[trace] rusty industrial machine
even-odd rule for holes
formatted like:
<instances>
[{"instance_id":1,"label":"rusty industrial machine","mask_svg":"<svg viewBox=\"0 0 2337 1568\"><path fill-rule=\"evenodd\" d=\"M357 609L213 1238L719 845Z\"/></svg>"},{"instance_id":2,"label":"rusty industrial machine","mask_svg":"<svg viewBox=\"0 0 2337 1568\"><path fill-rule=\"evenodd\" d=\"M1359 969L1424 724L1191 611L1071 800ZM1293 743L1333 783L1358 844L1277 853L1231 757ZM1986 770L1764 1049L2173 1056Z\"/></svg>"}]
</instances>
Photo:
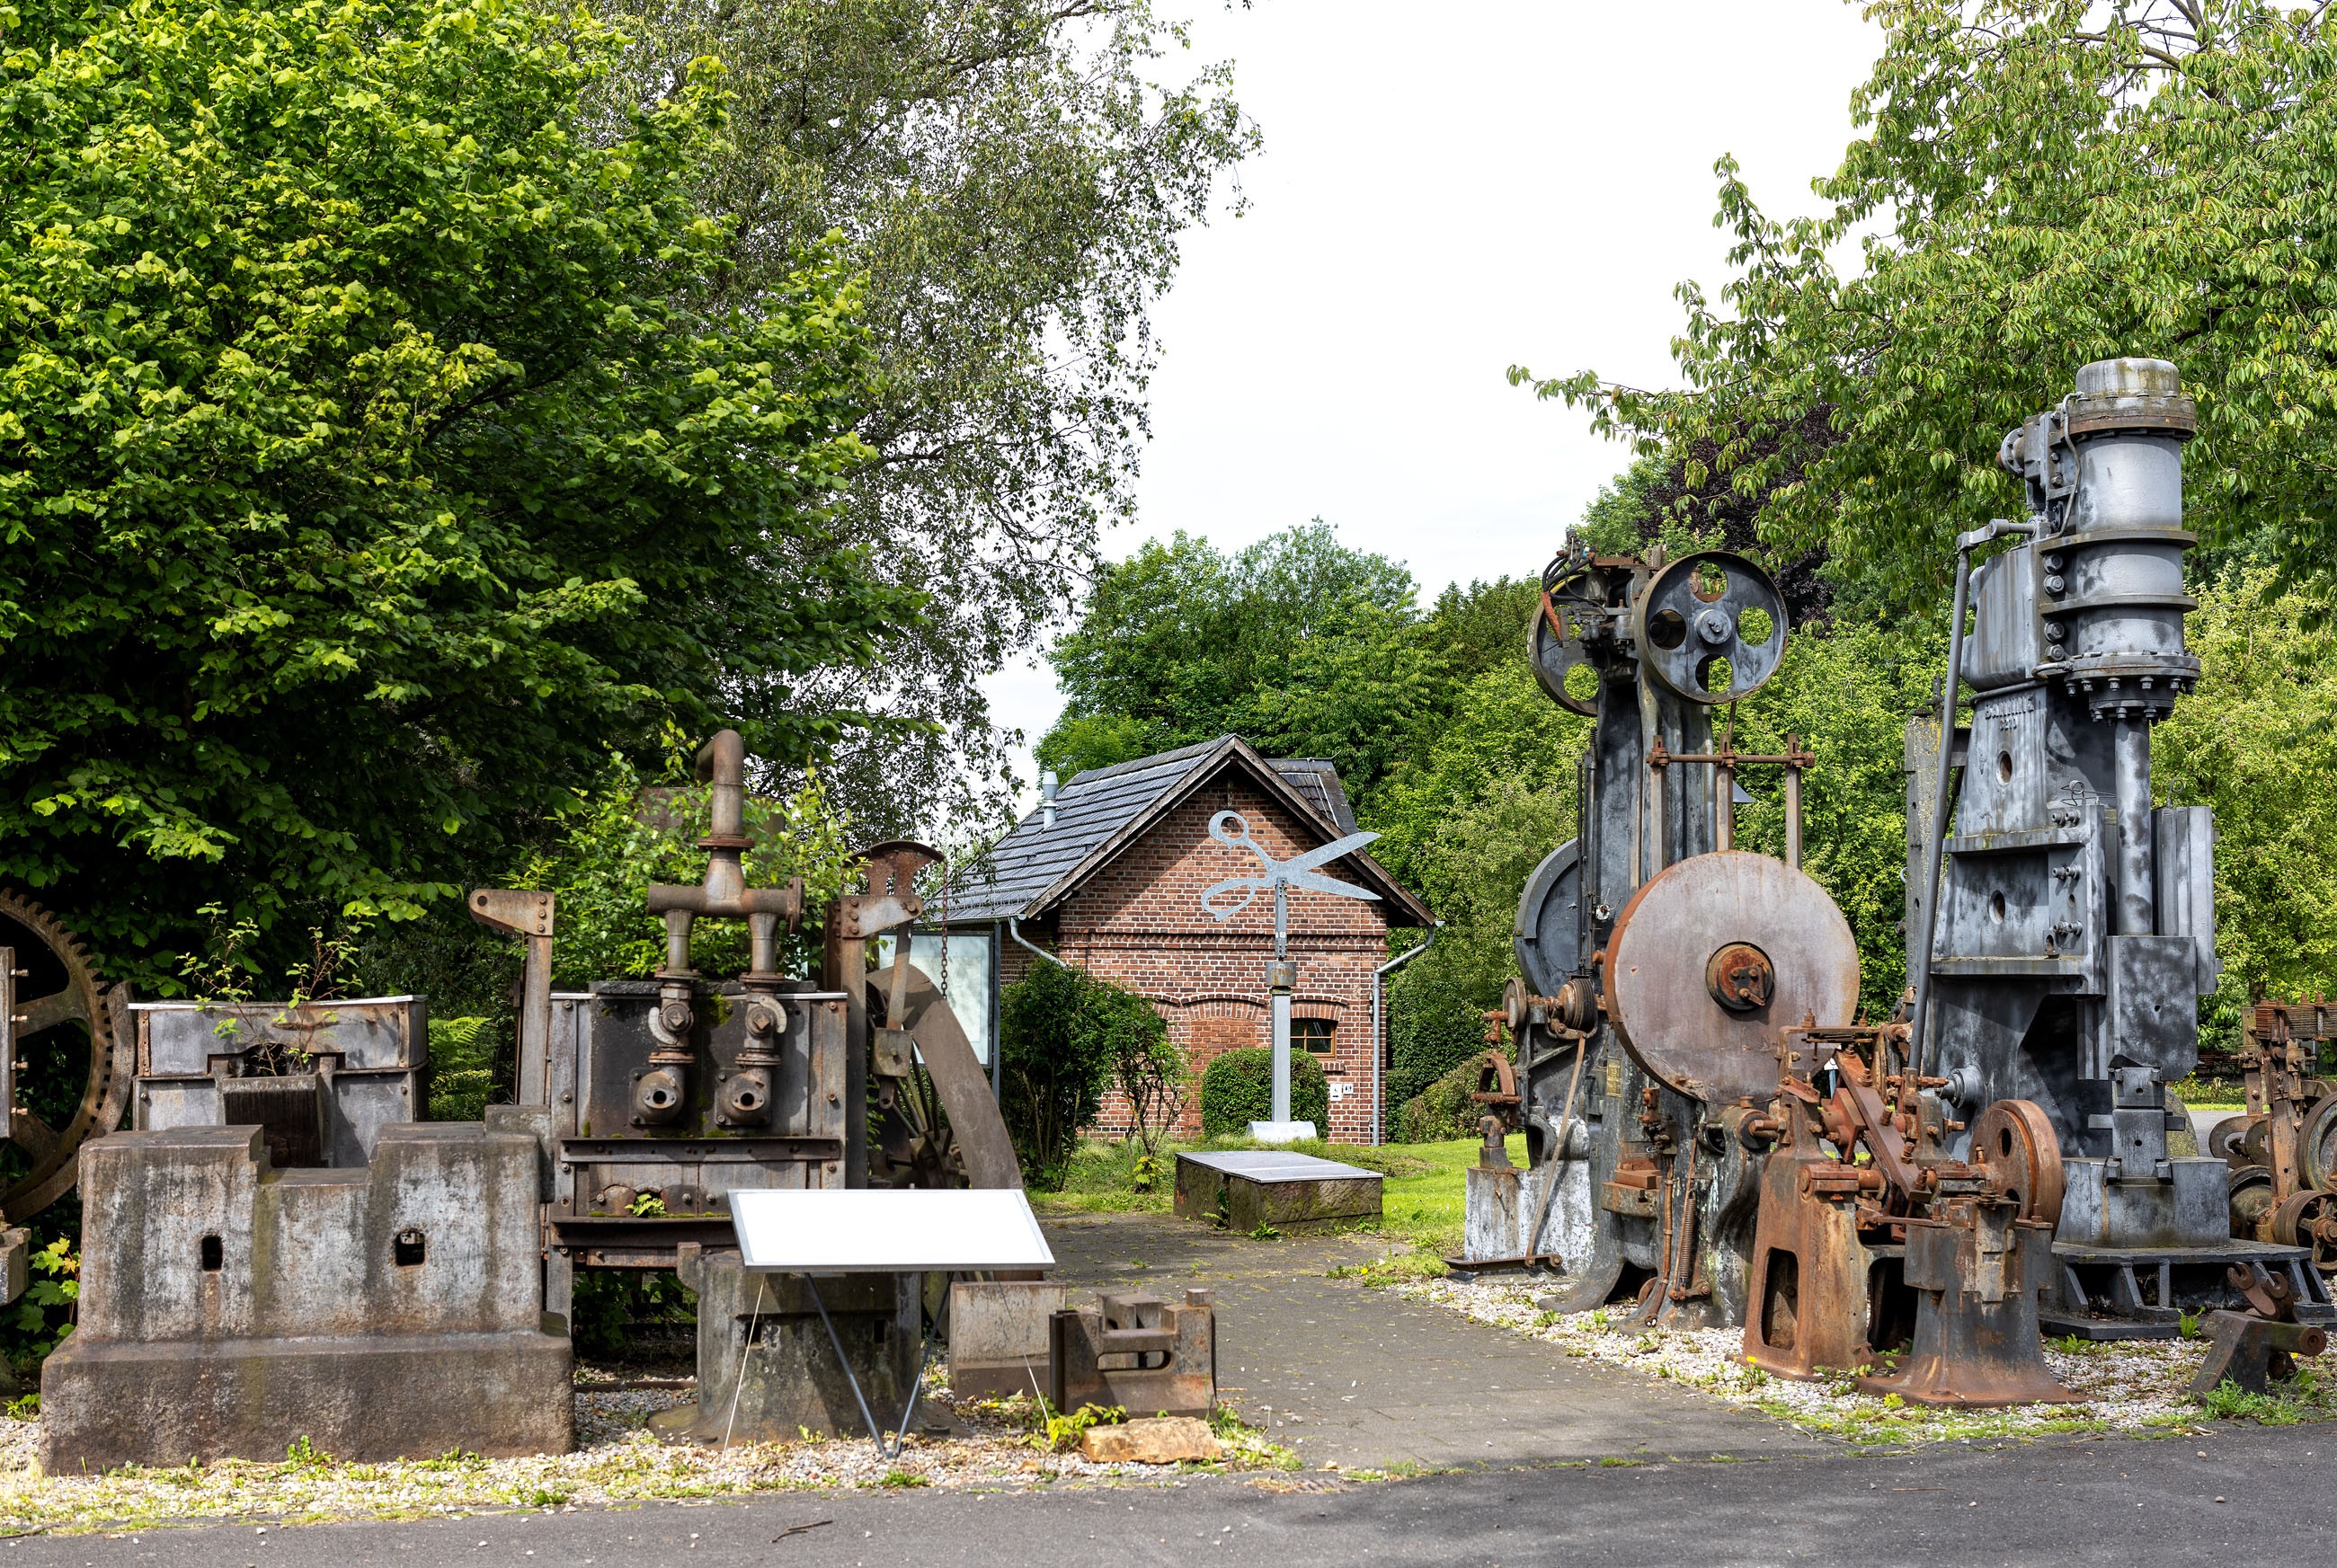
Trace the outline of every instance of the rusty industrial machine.
<instances>
[{"instance_id":1,"label":"rusty industrial machine","mask_svg":"<svg viewBox=\"0 0 2337 1568\"><path fill-rule=\"evenodd\" d=\"M1504 1019L1517 1049L1513 1073L1488 1072L1488 1156L1469 1172L1465 1268L1520 1267L1560 1276L1545 1305L1573 1310L1626 1299L1649 1321L1714 1327L1744 1322L1763 1146L1743 1130L1776 1088L1778 1056L1787 1027L1851 1025L1858 994L1858 958L1847 922L1823 890L1799 869L1801 747L1757 755L1735 748L1732 724L1716 745L1713 712L1751 695L1775 673L1786 642L1785 601L1765 572L1744 557L1716 551L1644 559L1600 556L1574 541L1545 570L1530 654L1547 696L1594 723L1581 766L1577 832L1528 879L1514 942L1521 972L1505 997ZM1787 826L1784 861L1734 848L1738 774L1763 765L1784 769ZM1530 1162L1512 1169L1500 1135L1511 1125L1524 1132Z\"/></svg>"},{"instance_id":2,"label":"rusty industrial machine","mask_svg":"<svg viewBox=\"0 0 2337 1568\"><path fill-rule=\"evenodd\" d=\"M2196 684L2199 665L2185 648L2184 556L2195 537L2182 529L2182 454L2197 418L2171 364L2124 358L2083 366L2070 395L2005 436L2000 461L2023 482L2028 512L1960 538L1949 663L1939 716L1909 725L1908 924L1916 1071L1939 1077L1950 1115L1970 1119L1996 1100L2018 1097L2043 1105L2062 1147L2066 1185L2043 1320L2049 1331L2102 1337L2174 1336L2185 1312L2234 1307L2234 1269L2255 1267L2285 1279L2303 1320L2332 1315L2311 1246L2233 1231L2233 1172L2225 1159L2175 1152L2168 1135L2188 1129L2166 1091L2197 1063L2197 998L2216 989L2212 813L2206 806L2152 805L2151 731ZM2301 1208L2290 1227L2320 1225ZM1968 687L1970 722L1954 719Z\"/></svg>"},{"instance_id":3,"label":"rusty industrial machine","mask_svg":"<svg viewBox=\"0 0 2337 1568\"><path fill-rule=\"evenodd\" d=\"M1741 1135L1770 1147L1762 1170L1744 1359L1778 1375L1803 1379L1865 1368L1860 1386L1916 1404L1969 1406L2074 1401L2042 1359L2037 1307L2052 1268L2051 1242L2064 1183L2057 1139L2043 1112L2030 1101L1991 1105L1970 1130L1968 1159L1949 1156L1945 1136L1962 1128L1942 1119L1933 1081L1912 1071L1907 1024L1788 1030L1781 1052L1779 1089L1767 1115L1743 1122Z\"/></svg>"},{"instance_id":4,"label":"rusty industrial machine","mask_svg":"<svg viewBox=\"0 0 2337 1568\"><path fill-rule=\"evenodd\" d=\"M2323 1053L2337 1032L2337 1008L2321 1001L2295 1006L2267 1002L2255 1005L2247 1017L2242 1050L2247 1112L2219 1122L2208 1134L2206 1153L2229 1165L2230 1214L2234 1236L2306 1249L2324 1287L2337 1270L2337 1085L2324 1070Z\"/></svg>"},{"instance_id":5,"label":"rusty industrial machine","mask_svg":"<svg viewBox=\"0 0 2337 1568\"><path fill-rule=\"evenodd\" d=\"M6 1106L5 1152L0 1157L0 1220L19 1225L73 1188L80 1145L120 1125L131 1092L135 1061L124 986L107 986L83 944L40 904L0 887L0 1104Z\"/></svg>"},{"instance_id":6,"label":"rusty industrial machine","mask_svg":"<svg viewBox=\"0 0 2337 1568\"><path fill-rule=\"evenodd\" d=\"M134 1112L132 1130L93 1138L80 1154L85 1226L79 1331L44 1366L43 1458L53 1469L280 1454L288 1432L347 1456L559 1451L572 1440L570 1317L575 1268L676 1268L700 1295L700 1367L726 1400L676 1411L663 1436L728 1440L848 1428L860 1395L904 1404L918 1378L926 1314L920 1274L849 1276L821 1296L744 1273L728 1210L740 1190L899 1184L1020 1185L1014 1154L973 1047L909 948L917 873L937 857L914 843L877 844L859 859L865 885L828 903L815 975L785 973L781 943L805 919L804 885L748 886L741 738L726 730L699 755L712 809L702 882L645 889L646 907L666 925L664 960L653 974L562 994L551 988L557 907L548 891L486 889L471 895L474 918L525 941L514 1104L488 1106L484 1123L426 1123L427 1014L413 996L308 1003L136 1003L100 993L76 948L14 903L0 911L43 943L26 965L0 958L0 979L33 994L4 1017L20 1041L77 1024L92 1085L64 1134L20 1108L28 1203L73 1179L72 1145ZM748 968L728 979L698 971L691 935L702 920L746 924ZM869 942L894 936L892 965L871 970Z\"/></svg>"},{"instance_id":7,"label":"rusty industrial machine","mask_svg":"<svg viewBox=\"0 0 2337 1568\"><path fill-rule=\"evenodd\" d=\"M1859 958L1839 910L1799 869L1801 747L1755 757L1714 736L1711 710L1751 694L1783 653L1783 602L1760 570L1734 556L1600 558L1573 541L1545 571L1529 650L1547 696L1594 723L1581 767L1578 833L1538 867L1521 897L1506 1014L1517 1060L1483 1070L1484 1154L1470 1176L1466 1267L1555 1272L1544 1307L1568 1311L1628 1299L1642 1322L1744 1325L1748 1359L1788 1376L1875 1365L1873 1386L1919 1402L1986 1404L2065 1398L2037 1353L2039 1332L2172 1336L2185 1313L2218 1310L2246 1319L2244 1342L2308 1348L2314 1335L2264 1322L2312 1325L2332 1316L2320 1268L2337 1257L2337 1106L2313 1053L2331 1032L2323 1009L2260 1008L2251 1031L2251 1116L2219 1129L2215 1158L2169 1147L2179 1115L2165 1091L2196 1062L2196 998L2215 989L2211 813L2150 803L2149 729L2197 679L2183 644L2181 453L2196 414L2164 362L2125 359L2085 366L2071 395L2005 438L2002 463L2025 483L2029 512L1960 539L1949 666L1938 714L1912 719L1907 741L1909 991L1888 1020L1855 1020ZM1735 851L1732 814L1741 769L1784 768L1785 860ZM1502 1145L1511 1126L1526 1134L1528 1165L1516 1170Z\"/></svg>"},{"instance_id":8,"label":"rusty industrial machine","mask_svg":"<svg viewBox=\"0 0 2337 1568\"><path fill-rule=\"evenodd\" d=\"M731 1398L671 1412L660 1431L670 1438L720 1440L843 1429L853 1417L831 1349L839 1343L864 1390L881 1404L904 1402L918 1374L922 1310L918 1276L856 1276L827 1292L824 1310L806 1290L749 1281L741 1267L728 1213L732 1193L749 1189L934 1186L1020 1187L1020 1168L982 1065L944 995L913 959L911 927L924 909L914 879L940 858L924 846L895 840L861 852L856 863L865 890L846 891L821 911L817 973L784 974L780 945L806 919L804 884L762 889L748 885L743 741L725 730L699 754L699 777L711 787L707 872L698 886L650 886L645 903L665 923L665 961L650 978L596 980L586 993L554 993L550 981L557 912L551 894L527 890L476 890L470 900L474 919L525 940L516 1106L496 1108L537 1131L548 1173L543 1237L548 1310L567 1313L575 1269L677 1269L699 1295L699 1363L711 1386L735 1389ZM703 975L693 964L692 931L701 920L741 920L749 928L749 967L733 979ZM870 944L890 936L892 962L872 969Z\"/></svg>"}]
</instances>

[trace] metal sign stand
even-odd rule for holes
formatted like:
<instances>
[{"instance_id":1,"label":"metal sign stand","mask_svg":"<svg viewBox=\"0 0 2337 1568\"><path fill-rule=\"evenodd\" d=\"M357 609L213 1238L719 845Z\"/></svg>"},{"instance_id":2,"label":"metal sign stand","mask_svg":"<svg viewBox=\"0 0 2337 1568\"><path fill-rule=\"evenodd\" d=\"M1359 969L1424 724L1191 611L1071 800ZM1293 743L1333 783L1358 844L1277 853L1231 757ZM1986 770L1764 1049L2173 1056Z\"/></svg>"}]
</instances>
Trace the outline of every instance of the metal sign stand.
<instances>
[{"instance_id":1,"label":"metal sign stand","mask_svg":"<svg viewBox=\"0 0 2337 1568\"><path fill-rule=\"evenodd\" d=\"M1286 1143L1315 1138L1319 1134L1312 1121L1292 1121L1290 1090L1292 1001L1297 966L1288 956L1287 891L1294 887L1358 900L1376 901L1378 894L1315 871L1377 840L1378 833L1349 834L1306 853L1278 862L1250 837L1246 821L1237 812L1223 811L1210 818L1209 835L1223 845L1254 854L1260 865L1260 874L1226 879L1207 889L1199 899L1203 910L1221 923L1241 911L1261 892L1272 892L1275 911L1275 954L1267 968L1273 1054L1271 1120L1251 1122L1248 1135L1258 1143ZM1219 902L1237 893L1236 901Z\"/></svg>"}]
</instances>

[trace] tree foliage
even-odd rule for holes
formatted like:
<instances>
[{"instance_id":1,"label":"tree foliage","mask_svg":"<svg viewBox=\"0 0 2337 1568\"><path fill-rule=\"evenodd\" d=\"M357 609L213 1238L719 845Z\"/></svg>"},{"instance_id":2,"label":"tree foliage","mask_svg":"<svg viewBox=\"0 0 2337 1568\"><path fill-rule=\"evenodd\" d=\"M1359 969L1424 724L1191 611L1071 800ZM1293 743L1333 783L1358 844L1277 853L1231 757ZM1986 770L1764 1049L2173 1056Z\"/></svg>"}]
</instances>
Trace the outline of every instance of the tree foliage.
<instances>
[{"instance_id":1,"label":"tree foliage","mask_svg":"<svg viewBox=\"0 0 2337 1568\"><path fill-rule=\"evenodd\" d=\"M2154 733L2154 787L2162 803L2211 805L2215 813L2216 940L2225 969L2223 989L2206 1020L2226 1045L2235 1045L2239 1010L2259 996L2293 1000L2327 995L2337 979L2337 629L2319 623L2314 602L2296 594L2276 594L2269 570L2234 570L2207 592L2188 619L2187 642L2203 663L2200 685Z\"/></svg>"},{"instance_id":2,"label":"tree foliage","mask_svg":"<svg viewBox=\"0 0 2337 1568\"><path fill-rule=\"evenodd\" d=\"M44 888L127 972L154 979L201 904L269 925L289 907L409 917L508 849L510 833L599 777L610 747L652 749L661 721L699 731L736 721L762 756L808 764L850 721L792 699L916 613L917 596L879 581L835 514L839 489L868 456L857 436L868 346L853 286L832 257L759 249L751 312L723 304L730 241L692 199L697 171L721 146L716 76L695 68L662 101L584 135L578 96L608 71L616 44L589 22L563 33L502 0L340 0L211 7L170 1L96 6L36 0L10 11L0 84L0 880Z\"/></svg>"},{"instance_id":3,"label":"tree foliage","mask_svg":"<svg viewBox=\"0 0 2337 1568\"><path fill-rule=\"evenodd\" d=\"M1049 655L1067 700L1063 716L1037 748L1041 765L1069 774L1235 732L1271 753L1326 757L1337 763L1351 796L1363 798L1389 773L1441 700L1443 664L1423 631L1410 572L1384 557L1347 549L1321 521L1272 536L1230 557L1179 531L1167 543L1149 541L1134 557L1100 573L1079 625L1055 641Z\"/></svg>"},{"instance_id":4,"label":"tree foliage","mask_svg":"<svg viewBox=\"0 0 2337 1568\"><path fill-rule=\"evenodd\" d=\"M1680 506L1751 505L1760 536L1788 553L1826 546L1894 606L1933 610L1955 533L2019 508L2014 485L1994 463L2001 433L2066 394L2079 364L2122 354L2172 358L2201 404L2201 433L2189 451L2193 520L2225 548L2261 547L2293 580L2337 575L2337 221L2324 196L2337 167L2337 26L2322 5L2293 11L2242 0L1877 0L1885 48L1853 106L1862 135L1816 190L1828 205L1817 217L1778 221L1763 213L1731 159L1721 160L1719 222L1735 236L1718 298L1683 283L1687 323L1673 346L1683 385L1658 391L1612 385L1592 372L1533 384L1680 472Z\"/></svg>"},{"instance_id":5,"label":"tree foliage","mask_svg":"<svg viewBox=\"0 0 2337 1568\"><path fill-rule=\"evenodd\" d=\"M1208 217L1223 177L1257 141L1233 99L1228 66L1183 64L1186 38L1141 0L776 0L757 5L610 0L600 8L636 41L607 101L620 106L661 103L700 54L721 59L736 104L729 141L698 176L705 202L738 224L740 265L721 281L721 296L750 308L784 282L799 248L837 229L848 264L863 275L880 377L859 429L879 455L852 487L846 529L891 582L930 594L930 622L897 628L879 666L834 665L785 694L793 706L879 709L895 720L846 748L827 771L833 797L867 824L904 828L956 797L970 762L995 765L978 677L1035 642L1092 564L1100 525L1130 516L1149 379L1159 352L1149 312L1175 276L1180 235Z\"/></svg>"},{"instance_id":6,"label":"tree foliage","mask_svg":"<svg viewBox=\"0 0 2337 1568\"><path fill-rule=\"evenodd\" d=\"M1041 961L1000 993L1001 1113L1016 1147L1026 1181L1035 1188L1061 1187L1081 1129L1093 1123L1114 1077L1137 1061L1165 1062L1166 1024L1150 1004L1132 992L1061 964Z\"/></svg>"}]
</instances>

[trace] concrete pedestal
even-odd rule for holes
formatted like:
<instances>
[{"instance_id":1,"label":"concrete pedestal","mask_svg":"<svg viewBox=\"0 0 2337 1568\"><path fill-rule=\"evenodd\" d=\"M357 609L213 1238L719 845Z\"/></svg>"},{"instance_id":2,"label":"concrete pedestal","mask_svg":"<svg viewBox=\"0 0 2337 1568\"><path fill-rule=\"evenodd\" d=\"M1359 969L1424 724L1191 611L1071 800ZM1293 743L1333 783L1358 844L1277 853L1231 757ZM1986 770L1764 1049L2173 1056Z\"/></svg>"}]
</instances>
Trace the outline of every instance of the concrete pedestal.
<instances>
[{"instance_id":1,"label":"concrete pedestal","mask_svg":"<svg viewBox=\"0 0 2337 1568\"><path fill-rule=\"evenodd\" d=\"M1379 1218L1382 1213L1382 1177L1376 1172L1308 1155L1263 1150L1178 1154L1174 1211L1181 1217L1207 1221L1221 1219L1228 1229L1247 1232L1263 1225L1284 1231L1317 1229Z\"/></svg>"},{"instance_id":2,"label":"concrete pedestal","mask_svg":"<svg viewBox=\"0 0 2337 1568\"><path fill-rule=\"evenodd\" d=\"M795 1440L802 1435L865 1437L868 1432L846 1370L802 1275L747 1274L737 1251L720 1251L684 1259L680 1277L699 1295L698 1403L661 1413L650 1423L651 1431L667 1441L709 1443ZM919 1274L868 1273L817 1280L817 1292L875 1420L889 1434L898 1424L916 1379L923 1342Z\"/></svg>"}]
</instances>

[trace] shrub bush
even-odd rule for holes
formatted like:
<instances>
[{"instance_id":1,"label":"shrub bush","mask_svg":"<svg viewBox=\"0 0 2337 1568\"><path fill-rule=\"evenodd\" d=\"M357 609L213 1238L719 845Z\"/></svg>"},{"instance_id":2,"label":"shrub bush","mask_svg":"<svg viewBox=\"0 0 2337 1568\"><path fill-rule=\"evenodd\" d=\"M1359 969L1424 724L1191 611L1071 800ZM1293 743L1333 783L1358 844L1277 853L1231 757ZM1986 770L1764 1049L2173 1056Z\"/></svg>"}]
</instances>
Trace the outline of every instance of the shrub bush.
<instances>
[{"instance_id":1,"label":"shrub bush","mask_svg":"<svg viewBox=\"0 0 2337 1568\"><path fill-rule=\"evenodd\" d=\"M1403 1104L1396 1114L1393 1141L1409 1144L1436 1142L1479 1135L1479 1122L1487 1108L1472 1097L1481 1086L1482 1047L1478 1052L1430 1084L1426 1089Z\"/></svg>"},{"instance_id":2,"label":"shrub bush","mask_svg":"<svg viewBox=\"0 0 2337 1568\"><path fill-rule=\"evenodd\" d=\"M1139 1058L1163 1061L1163 1072L1181 1072L1181 1061L1167 1060L1166 1024L1149 1003L1130 991L1057 964L1042 962L1001 993L1002 1111L1030 1186L1044 1190L1061 1189L1081 1129L1094 1122L1104 1091L1122 1065Z\"/></svg>"},{"instance_id":3,"label":"shrub bush","mask_svg":"<svg viewBox=\"0 0 2337 1568\"><path fill-rule=\"evenodd\" d=\"M1272 1048L1256 1047L1224 1052L1210 1062L1204 1072L1201 1091L1203 1130L1209 1136L1238 1136L1245 1133L1250 1122L1270 1118L1273 1080ZM1291 1069L1291 1114L1294 1120L1311 1121L1327 1134L1328 1085L1322 1066L1311 1053L1293 1047Z\"/></svg>"}]
</instances>

